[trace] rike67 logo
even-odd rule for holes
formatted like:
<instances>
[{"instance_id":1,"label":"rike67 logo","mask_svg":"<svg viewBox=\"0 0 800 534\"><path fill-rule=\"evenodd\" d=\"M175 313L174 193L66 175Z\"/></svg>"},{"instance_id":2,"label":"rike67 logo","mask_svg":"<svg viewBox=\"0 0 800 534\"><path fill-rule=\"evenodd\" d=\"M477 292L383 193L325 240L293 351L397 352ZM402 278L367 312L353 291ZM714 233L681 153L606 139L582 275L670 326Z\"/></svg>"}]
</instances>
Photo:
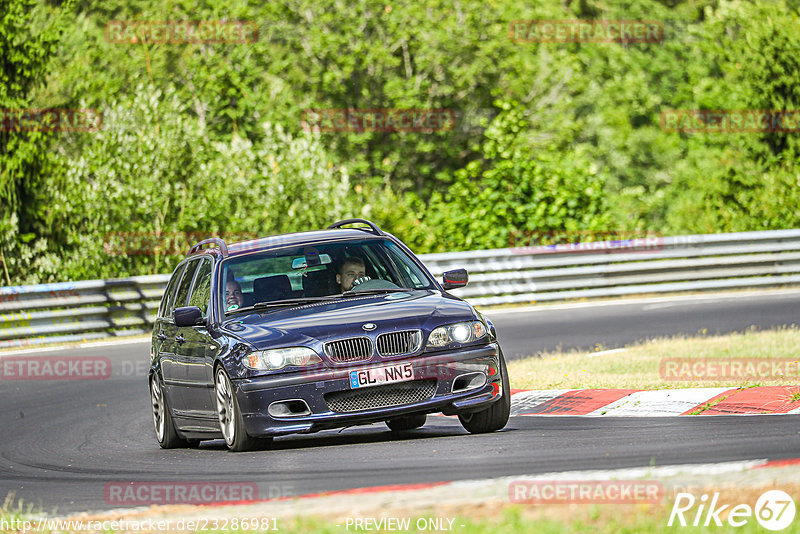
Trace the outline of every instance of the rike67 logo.
<instances>
[{"instance_id":1,"label":"rike67 logo","mask_svg":"<svg viewBox=\"0 0 800 534\"><path fill-rule=\"evenodd\" d=\"M794 501L786 492L779 490L769 490L760 495L753 508L747 504L740 504L722 503L718 492L711 496L704 494L697 499L692 493L677 493L668 521L667 526L724 526L739 527L751 522L754 517L760 526L770 531L779 531L788 527L792 522L795 516L796 510Z\"/></svg>"}]
</instances>

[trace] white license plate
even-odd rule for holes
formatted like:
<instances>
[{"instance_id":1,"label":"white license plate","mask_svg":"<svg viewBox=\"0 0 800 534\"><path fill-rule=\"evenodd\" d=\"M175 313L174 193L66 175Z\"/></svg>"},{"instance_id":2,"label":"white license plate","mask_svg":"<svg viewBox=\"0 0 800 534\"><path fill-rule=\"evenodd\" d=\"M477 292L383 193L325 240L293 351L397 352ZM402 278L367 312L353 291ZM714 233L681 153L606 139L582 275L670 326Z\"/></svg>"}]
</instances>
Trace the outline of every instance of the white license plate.
<instances>
[{"instance_id":1,"label":"white license plate","mask_svg":"<svg viewBox=\"0 0 800 534\"><path fill-rule=\"evenodd\" d=\"M404 381L408 381L414 378L413 366L410 362L402 364L359 370L350 371L350 384L352 389L372 386Z\"/></svg>"}]
</instances>

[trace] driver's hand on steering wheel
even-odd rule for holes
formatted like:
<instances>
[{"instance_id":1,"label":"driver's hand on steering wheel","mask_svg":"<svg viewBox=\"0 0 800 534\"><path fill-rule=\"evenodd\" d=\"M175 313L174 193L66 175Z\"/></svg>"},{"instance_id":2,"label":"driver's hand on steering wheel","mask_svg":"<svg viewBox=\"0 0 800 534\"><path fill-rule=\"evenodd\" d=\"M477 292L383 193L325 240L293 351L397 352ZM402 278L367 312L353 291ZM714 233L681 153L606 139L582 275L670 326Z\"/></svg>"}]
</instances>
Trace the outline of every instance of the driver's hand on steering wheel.
<instances>
[{"instance_id":1,"label":"driver's hand on steering wheel","mask_svg":"<svg viewBox=\"0 0 800 534\"><path fill-rule=\"evenodd\" d=\"M363 276L356 279L352 281L353 288L354 288L360 284L361 284L370 280L371 280L371 277L367 276Z\"/></svg>"}]
</instances>

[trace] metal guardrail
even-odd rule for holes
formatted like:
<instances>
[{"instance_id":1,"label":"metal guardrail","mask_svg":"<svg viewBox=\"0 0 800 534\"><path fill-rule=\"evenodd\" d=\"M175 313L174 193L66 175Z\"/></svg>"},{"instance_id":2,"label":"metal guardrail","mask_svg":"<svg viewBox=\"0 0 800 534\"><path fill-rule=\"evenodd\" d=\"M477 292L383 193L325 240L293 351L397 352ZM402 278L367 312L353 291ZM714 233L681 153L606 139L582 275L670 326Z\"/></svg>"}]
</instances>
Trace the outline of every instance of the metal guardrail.
<instances>
[{"instance_id":1,"label":"metal guardrail","mask_svg":"<svg viewBox=\"0 0 800 534\"><path fill-rule=\"evenodd\" d=\"M479 306L657 293L792 285L800 283L800 229L773 231L696 235L545 246L539 246L420 255L421 259L437 277L446 270L464 267L470 272L470 286L452 292ZM119 279L83 281L25 286L0 287L0 348L150 333L158 304L170 275L153 275Z\"/></svg>"},{"instance_id":2,"label":"metal guardrail","mask_svg":"<svg viewBox=\"0 0 800 534\"><path fill-rule=\"evenodd\" d=\"M118 279L82 281L22 286L0 287L0 347L8 347L142 334L150 333L161 296L171 275L154 275Z\"/></svg>"}]
</instances>

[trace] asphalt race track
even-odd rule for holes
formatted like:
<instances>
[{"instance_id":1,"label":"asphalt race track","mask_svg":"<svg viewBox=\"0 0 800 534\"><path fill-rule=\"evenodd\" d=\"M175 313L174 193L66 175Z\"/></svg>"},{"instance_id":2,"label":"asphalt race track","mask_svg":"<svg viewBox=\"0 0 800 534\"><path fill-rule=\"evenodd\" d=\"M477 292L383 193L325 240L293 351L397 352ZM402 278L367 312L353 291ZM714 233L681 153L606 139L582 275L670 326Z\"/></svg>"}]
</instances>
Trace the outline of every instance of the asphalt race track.
<instances>
[{"instance_id":1,"label":"asphalt race track","mask_svg":"<svg viewBox=\"0 0 800 534\"><path fill-rule=\"evenodd\" d=\"M591 304L568 304L486 313L496 325L505 355L509 359L560 348L565 350L576 349L593 350L599 345L601 349L612 349L638 341L658 337L681 335L697 335L705 330L705 335L723 334L751 328L764 329L800 324L800 291L786 291L720 294L712 296L697 295L677 298L669 297L629 300Z\"/></svg>"},{"instance_id":2,"label":"asphalt race track","mask_svg":"<svg viewBox=\"0 0 800 534\"><path fill-rule=\"evenodd\" d=\"M269 450L234 454L227 451L222 441L204 442L198 449L160 450L154 435L146 376L149 346L142 343L117 343L89 348L34 352L27 356L107 356L112 362L112 377L103 380L43 381L0 380L0 499L13 491L16 498L50 513L118 508L105 497L106 484L134 482L249 482L257 484L259 499L370 486L470 479L561 471L714 462L763 458L771 460L800 457L800 415L729 417L590 418L576 417L513 417L502 433L470 436L454 418L430 417L424 428L401 435L391 435L384 424L277 439ZM658 299L582 307L559 306L533 311L491 312L507 356L515 357L553 348L610 348L648 337L683 333L693 334L705 328L710 333L798 324L800 291L672 300Z\"/></svg>"}]
</instances>

